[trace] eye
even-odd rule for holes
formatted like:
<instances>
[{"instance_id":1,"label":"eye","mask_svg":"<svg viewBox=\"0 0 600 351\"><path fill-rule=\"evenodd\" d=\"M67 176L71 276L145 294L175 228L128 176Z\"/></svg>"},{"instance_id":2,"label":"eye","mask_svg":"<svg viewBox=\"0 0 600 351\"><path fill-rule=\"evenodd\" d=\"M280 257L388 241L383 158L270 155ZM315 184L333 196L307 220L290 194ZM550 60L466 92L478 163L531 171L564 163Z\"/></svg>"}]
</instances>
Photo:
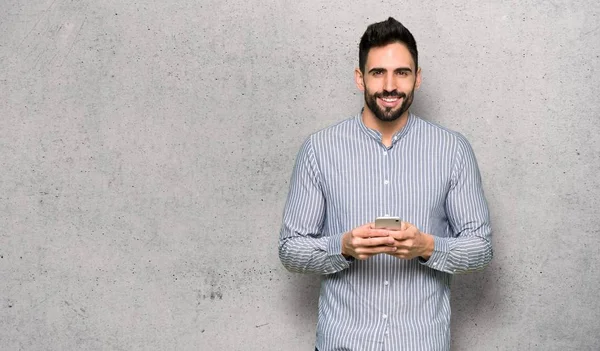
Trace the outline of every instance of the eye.
<instances>
[{"instance_id":1,"label":"eye","mask_svg":"<svg viewBox=\"0 0 600 351\"><path fill-rule=\"evenodd\" d=\"M375 70L372 72L374 76L378 76L382 74L383 74L383 70Z\"/></svg>"},{"instance_id":2,"label":"eye","mask_svg":"<svg viewBox=\"0 0 600 351\"><path fill-rule=\"evenodd\" d=\"M408 71L401 70L403 71L399 71L396 73L400 76L408 76Z\"/></svg>"}]
</instances>

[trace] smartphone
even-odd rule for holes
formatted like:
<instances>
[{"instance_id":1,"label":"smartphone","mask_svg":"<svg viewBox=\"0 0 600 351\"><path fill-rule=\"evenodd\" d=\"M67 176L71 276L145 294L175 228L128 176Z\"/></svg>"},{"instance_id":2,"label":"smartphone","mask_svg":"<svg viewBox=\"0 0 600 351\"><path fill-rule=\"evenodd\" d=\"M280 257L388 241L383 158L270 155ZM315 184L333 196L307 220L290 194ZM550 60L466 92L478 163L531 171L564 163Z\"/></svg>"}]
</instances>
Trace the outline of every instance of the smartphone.
<instances>
[{"instance_id":1,"label":"smartphone","mask_svg":"<svg viewBox=\"0 0 600 351\"><path fill-rule=\"evenodd\" d=\"M398 217L377 217L375 221L375 228L386 229L401 229L402 220Z\"/></svg>"}]
</instances>

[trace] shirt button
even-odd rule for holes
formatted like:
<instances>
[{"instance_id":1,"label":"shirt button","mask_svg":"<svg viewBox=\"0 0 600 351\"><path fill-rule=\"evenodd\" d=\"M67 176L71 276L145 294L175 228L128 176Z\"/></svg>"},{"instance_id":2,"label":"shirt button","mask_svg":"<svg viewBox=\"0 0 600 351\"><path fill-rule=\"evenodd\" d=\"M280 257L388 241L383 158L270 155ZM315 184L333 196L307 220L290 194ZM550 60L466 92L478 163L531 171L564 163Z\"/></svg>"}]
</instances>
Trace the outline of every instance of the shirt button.
<instances>
[{"instance_id":1,"label":"shirt button","mask_svg":"<svg viewBox=\"0 0 600 351\"><path fill-rule=\"evenodd\" d=\"M385 314L381 317L384 319L387 319L388 315L387 317L387 314Z\"/></svg>"},{"instance_id":2,"label":"shirt button","mask_svg":"<svg viewBox=\"0 0 600 351\"><path fill-rule=\"evenodd\" d=\"M389 330L386 330L385 333L387 336L389 334Z\"/></svg>"},{"instance_id":3,"label":"shirt button","mask_svg":"<svg viewBox=\"0 0 600 351\"><path fill-rule=\"evenodd\" d=\"M384 184L388 185L386 184L389 184L389 182L390 181L386 180L385 179Z\"/></svg>"},{"instance_id":4,"label":"shirt button","mask_svg":"<svg viewBox=\"0 0 600 351\"><path fill-rule=\"evenodd\" d=\"M389 285L389 283L386 279L386 281L384 281L384 285L387 286Z\"/></svg>"},{"instance_id":5,"label":"shirt button","mask_svg":"<svg viewBox=\"0 0 600 351\"><path fill-rule=\"evenodd\" d=\"M383 154L385 156L388 154L387 151L384 151Z\"/></svg>"}]
</instances>

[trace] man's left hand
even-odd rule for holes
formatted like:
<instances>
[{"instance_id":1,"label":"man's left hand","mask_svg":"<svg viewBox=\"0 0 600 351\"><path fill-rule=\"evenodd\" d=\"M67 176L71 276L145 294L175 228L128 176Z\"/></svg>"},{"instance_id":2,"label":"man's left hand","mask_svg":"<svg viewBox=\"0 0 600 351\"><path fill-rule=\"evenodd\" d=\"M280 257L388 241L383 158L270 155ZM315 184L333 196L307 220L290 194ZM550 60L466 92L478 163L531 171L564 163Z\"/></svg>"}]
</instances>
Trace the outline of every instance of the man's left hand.
<instances>
[{"instance_id":1,"label":"man's left hand","mask_svg":"<svg viewBox=\"0 0 600 351\"><path fill-rule=\"evenodd\" d=\"M398 258L405 259L412 259L420 256L427 261L433 252L434 246L434 238L429 234L420 232L419 229L410 223L403 221L400 230L389 230L390 236L395 239L394 246L398 249L394 252L389 254Z\"/></svg>"}]
</instances>

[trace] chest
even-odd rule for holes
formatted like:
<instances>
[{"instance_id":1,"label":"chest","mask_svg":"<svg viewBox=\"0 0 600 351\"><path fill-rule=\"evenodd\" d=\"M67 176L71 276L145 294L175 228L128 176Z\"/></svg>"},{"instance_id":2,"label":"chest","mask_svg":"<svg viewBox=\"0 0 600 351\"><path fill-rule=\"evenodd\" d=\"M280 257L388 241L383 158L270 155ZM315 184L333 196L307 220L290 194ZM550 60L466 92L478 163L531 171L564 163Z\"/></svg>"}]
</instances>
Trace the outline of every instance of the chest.
<instances>
[{"instance_id":1,"label":"chest","mask_svg":"<svg viewBox=\"0 0 600 351\"><path fill-rule=\"evenodd\" d=\"M347 146L346 152L331 155L322 161L321 166L324 181L323 188L328 205L329 214L337 216L342 220L363 223L384 215L400 216L407 219L417 213L426 215L436 211L443 206L449 188L452 169L452 158L444 148L434 144L414 144L408 143L399 143L388 149L379 144L369 145Z\"/></svg>"}]
</instances>

